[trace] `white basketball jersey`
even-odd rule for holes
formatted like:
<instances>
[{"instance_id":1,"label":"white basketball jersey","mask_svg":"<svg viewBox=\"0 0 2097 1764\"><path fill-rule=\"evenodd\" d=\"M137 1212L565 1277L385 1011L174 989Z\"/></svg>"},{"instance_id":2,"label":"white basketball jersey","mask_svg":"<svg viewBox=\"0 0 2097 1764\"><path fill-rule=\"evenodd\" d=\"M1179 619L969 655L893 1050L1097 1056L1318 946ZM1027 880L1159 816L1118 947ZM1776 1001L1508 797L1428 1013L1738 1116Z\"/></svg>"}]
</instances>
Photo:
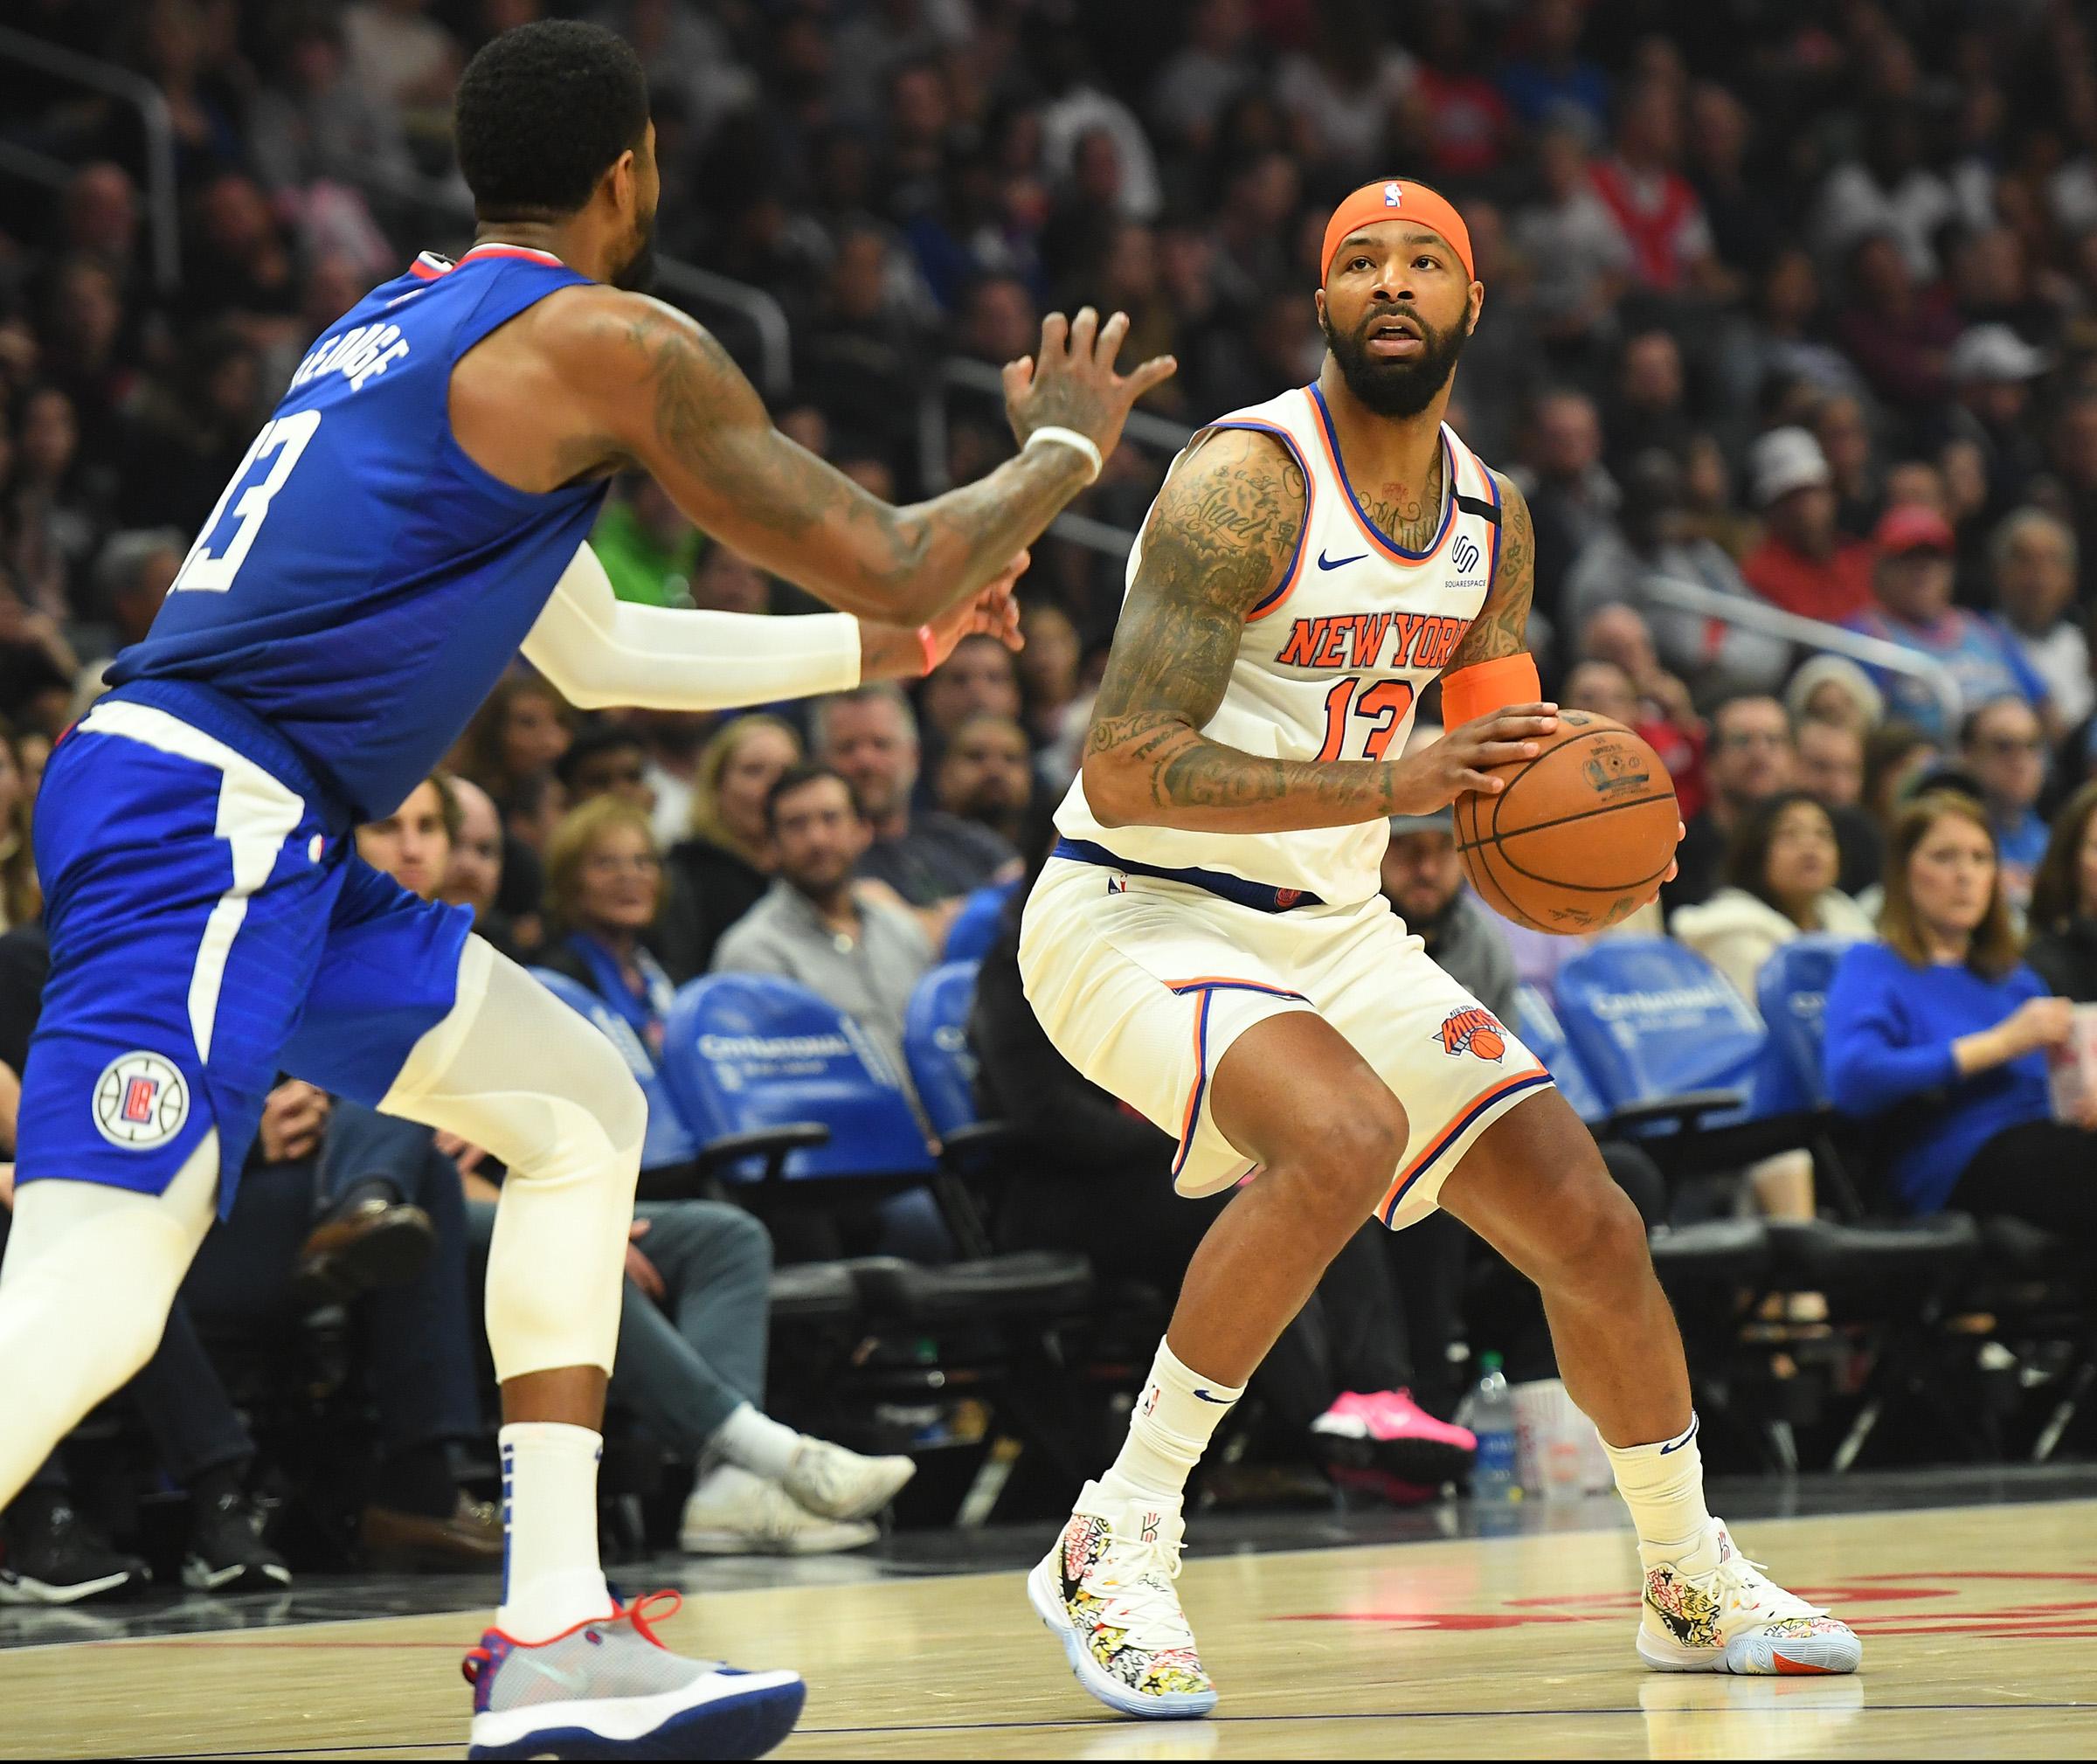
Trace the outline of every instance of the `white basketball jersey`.
<instances>
[{"instance_id":1,"label":"white basketball jersey","mask_svg":"<svg viewBox=\"0 0 2097 1764\"><path fill-rule=\"evenodd\" d=\"M1315 384L1220 419L1212 428L1258 428L1286 444L1305 476L1308 505L1297 550L1280 587L1249 615L1226 695L1201 733L1215 742L1255 755L1305 761L1373 760L1401 752L1417 696L1446 665L1485 601L1498 557L1500 494L1489 472L1445 423L1443 517L1426 551L1409 553L1374 528L1349 485L1329 412ZM1333 904L1356 903L1377 894L1388 828L1384 821L1301 832L1235 834L1137 826L1104 827L1090 813L1080 774L1055 816L1059 832L1137 863L1167 868L1201 868L1309 894ZM1144 553L1140 536L1129 558L1127 582L1135 582Z\"/></svg>"}]
</instances>

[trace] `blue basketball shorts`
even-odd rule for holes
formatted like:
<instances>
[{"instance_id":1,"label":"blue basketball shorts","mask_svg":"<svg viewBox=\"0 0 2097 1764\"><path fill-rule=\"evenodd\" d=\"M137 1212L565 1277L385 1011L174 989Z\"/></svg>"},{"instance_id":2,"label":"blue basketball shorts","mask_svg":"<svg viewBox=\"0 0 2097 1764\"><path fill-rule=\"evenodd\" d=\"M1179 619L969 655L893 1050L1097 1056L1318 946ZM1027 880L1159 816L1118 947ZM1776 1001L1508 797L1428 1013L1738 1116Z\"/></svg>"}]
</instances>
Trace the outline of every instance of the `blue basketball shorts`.
<instances>
[{"instance_id":1,"label":"blue basketball shorts","mask_svg":"<svg viewBox=\"0 0 2097 1764\"><path fill-rule=\"evenodd\" d=\"M32 837L45 890L52 965L23 1078L16 1179L60 1178L161 1193L213 1126L219 1132L219 1213L229 1211L267 1093L282 1072L370 1105L383 1099L418 1040L452 1010L470 910L422 901L356 856L349 818L273 730L214 692L160 683L102 699L54 750L38 797Z\"/></svg>"}]
</instances>

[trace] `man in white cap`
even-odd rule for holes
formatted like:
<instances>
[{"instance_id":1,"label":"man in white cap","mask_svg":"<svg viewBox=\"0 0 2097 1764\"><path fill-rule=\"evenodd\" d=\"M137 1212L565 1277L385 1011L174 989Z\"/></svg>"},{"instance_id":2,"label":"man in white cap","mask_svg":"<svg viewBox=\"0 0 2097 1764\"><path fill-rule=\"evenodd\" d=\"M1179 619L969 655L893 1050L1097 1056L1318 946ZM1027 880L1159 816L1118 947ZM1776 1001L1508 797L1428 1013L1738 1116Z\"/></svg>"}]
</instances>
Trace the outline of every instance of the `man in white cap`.
<instances>
[{"instance_id":1,"label":"man in white cap","mask_svg":"<svg viewBox=\"0 0 2097 1764\"><path fill-rule=\"evenodd\" d=\"M2028 425L2032 382L2046 369L2049 358L2006 324L1995 322L1973 326L1961 335L1948 354L1948 370L1955 397L1949 431L1955 438L1972 440L1980 449L1986 465L1988 493L1983 516L1991 522L2020 502L2033 476L2045 468L2044 455Z\"/></svg>"},{"instance_id":2,"label":"man in white cap","mask_svg":"<svg viewBox=\"0 0 2097 1764\"><path fill-rule=\"evenodd\" d=\"M1828 463L1817 439L1803 427L1789 426L1772 430L1755 442L1750 459L1752 493L1767 527L1764 539L1742 560L1741 573L1755 592L1775 605L1805 617L1837 624L1860 612L1871 604L1872 557L1869 548L1843 536L1836 526L1837 502Z\"/></svg>"}]
</instances>

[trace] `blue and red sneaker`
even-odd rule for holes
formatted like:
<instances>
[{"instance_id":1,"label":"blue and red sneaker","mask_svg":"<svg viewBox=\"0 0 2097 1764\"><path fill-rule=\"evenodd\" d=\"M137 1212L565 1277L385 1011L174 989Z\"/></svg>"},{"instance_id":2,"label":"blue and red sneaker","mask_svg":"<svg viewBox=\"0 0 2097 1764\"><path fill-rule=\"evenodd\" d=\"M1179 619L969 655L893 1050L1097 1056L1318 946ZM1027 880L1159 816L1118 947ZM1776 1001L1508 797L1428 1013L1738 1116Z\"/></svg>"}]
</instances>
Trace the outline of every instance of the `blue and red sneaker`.
<instances>
[{"instance_id":1,"label":"blue and red sneaker","mask_svg":"<svg viewBox=\"0 0 2097 1764\"><path fill-rule=\"evenodd\" d=\"M461 1670L475 1691L469 1758L519 1760L550 1755L562 1759L751 1760L769 1753L789 1735L801 1714L806 1687L792 1671L745 1672L675 1655L654 1635L651 1622L672 1616L682 1601L674 1591L647 1595L607 1617L585 1622L543 1642L525 1644L492 1628L466 1657Z\"/></svg>"}]
</instances>

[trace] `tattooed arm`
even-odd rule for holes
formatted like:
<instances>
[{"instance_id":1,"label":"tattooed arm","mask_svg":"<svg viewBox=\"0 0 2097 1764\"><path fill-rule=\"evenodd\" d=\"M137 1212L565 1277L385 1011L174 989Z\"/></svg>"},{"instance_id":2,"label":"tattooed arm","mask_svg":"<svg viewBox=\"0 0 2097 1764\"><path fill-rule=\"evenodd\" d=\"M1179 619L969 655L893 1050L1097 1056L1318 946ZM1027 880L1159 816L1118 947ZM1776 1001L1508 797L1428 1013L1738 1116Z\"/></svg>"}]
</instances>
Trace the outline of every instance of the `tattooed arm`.
<instances>
[{"instance_id":1,"label":"tattooed arm","mask_svg":"<svg viewBox=\"0 0 2097 1764\"><path fill-rule=\"evenodd\" d=\"M1458 789L1498 788L1478 768L1523 755L1519 736L1542 732L1546 720L1510 712L1400 761L1316 762L1257 757L1208 739L1201 733L1220 704L1235 664L1246 615L1281 584L1305 514L1303 474L1283 446L1256 431L1221 430L1201 440L1170 478L1145 529L1141 563L1127 598L1093 715L1083 764L1087 802L1103 825L1150 825L1201 831L1266 833L1347 825L1446 806Z\"/></svg>"},{"instance_id":2,"label":"tattooed arm","mask_svg":"<svg viewBox=\"0 0 2097 1764\"><path fill-rule=\"evenodd\" d=\"M1534 587L1534 538L1533 521L1523 495L1510 479L1495 473L1502 494L1501 538L1498 562L1486 600L1443 671L1446 674L1472 665L1522 652L1526 647L1526 631Z\"/></svg>"},{"instance_id":3,"label":"tattooed arm","mask_svg":"<svg viewBox=\"0 0 2097 1764\"><path fill-rule=\"evenodd\" d=\"M910 625L931 619L994 578L1089 481L1086 457L1069 446L1042 446L1011 460L981 480L923 503L899 508L882 502L778 431L747 380L716 339L683 314L649 298L607 289L585 291L564 301L561 318L572 383L612 462L648 470L694 522L760 567L793 581L843 611ZM1070 322L1054 314L1044 322L1039 355L1006 368L1007 412L1021 439L1050 424L1074 429L1111 453L1132 401L1173 370L1169 357L1150 362L1125 378L1112 366L1128 324L1119 314L1100 326L1089 308Z\"/></svg>"}]
</instances>

